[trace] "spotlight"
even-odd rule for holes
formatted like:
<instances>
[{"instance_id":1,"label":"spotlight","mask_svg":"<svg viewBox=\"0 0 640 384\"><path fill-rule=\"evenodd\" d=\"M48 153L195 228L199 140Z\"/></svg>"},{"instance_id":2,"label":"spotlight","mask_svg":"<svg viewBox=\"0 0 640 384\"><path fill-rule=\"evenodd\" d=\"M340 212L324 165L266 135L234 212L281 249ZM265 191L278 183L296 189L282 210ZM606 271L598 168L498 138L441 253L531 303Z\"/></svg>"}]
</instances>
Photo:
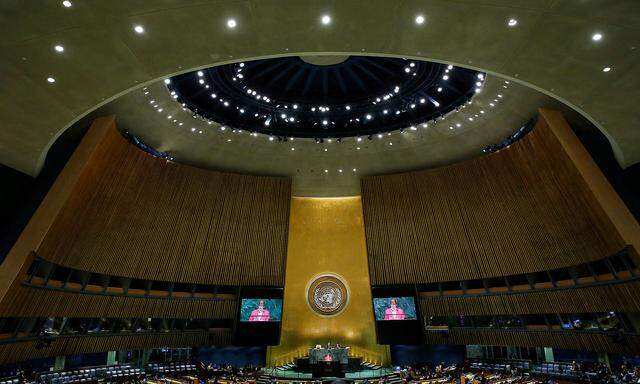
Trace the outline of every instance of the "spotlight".
<instances>
[{"instance_id":1,"label":"spotlight","mask_svg":"<svg viewBox=\"0 0 640 384\"><path fill-rule=\"evenodd\" d=\"M321 20L322 24L327 25L331 23L331 17L328 15L323 15L321 18Z\"/></svg>"},{"instance_id":2,"label":"spotlight","mask_svg":"<svg viewBox=\"0 0 640 384\"><path fill-rule=\"evenodd\" d=\"M71 7L72 6L72 2L68 0L66 0L62 2L63 6L67 8Z\"/></svg>"},{"instance_id":3,"label":"spotlight","mask_svg":"<svg viewBox=\"0 0 640 384\"><path fill-rule=\"evenodd\" d=\"M137 26L133 26L135 27L133 28L136 33L141 34L145 32L144 27L143 27L140 25L135 25Z\"/></svg>"},{"instance_id":4,"label":"spotlight","mask_svg":"<svg viewBox=\"0 0 640 384\"><path fill-rule=\"evenodd\" d=\"M64 47L61 45L56 45L54 48L56 52L60 53L64 52Z\"/></svg>"},{"instance_id":5,"label":"spotlight","mask_svg":"<svg viewBox=\"0 0 640 384\"><path fill-rule=\"evenodd\" d=\"M600 41L602 39L603 35L600 33L596 33L592 35L592 40L595 41Z\"/></svg>"},{"instance_id":6,"label":"spotlight","mask_svg":"<svg viewBox=\"0 0 640 384\"><path fill-rule=\"evenodd\" d=\"M518 21L516 19L512 18L510 19L509 19L507 24L508 24L509 27L513 27L517 25L518 23Z\"/></svg>"},{"instance_id":7,"label":"spotlight","mask_svg":"<svg viewBox=\"0 0 640 384\"><path fill-rule=\"evenodd\" d=\"M610 67L606 67L601 71L606 72L612 71L611 70L612 68Z\"/></svg>"},{"instance_id":8,"label":"spotlight","mask_svg":"<svg viewBox=\"0 0 640 384\"><path fill-rule=\"evenodd\" d=\"M228 28L233 29L237 26L237 23L235 19L231 18L229 19L227 19L226 24Z\"/></svg>"}]
</instances>

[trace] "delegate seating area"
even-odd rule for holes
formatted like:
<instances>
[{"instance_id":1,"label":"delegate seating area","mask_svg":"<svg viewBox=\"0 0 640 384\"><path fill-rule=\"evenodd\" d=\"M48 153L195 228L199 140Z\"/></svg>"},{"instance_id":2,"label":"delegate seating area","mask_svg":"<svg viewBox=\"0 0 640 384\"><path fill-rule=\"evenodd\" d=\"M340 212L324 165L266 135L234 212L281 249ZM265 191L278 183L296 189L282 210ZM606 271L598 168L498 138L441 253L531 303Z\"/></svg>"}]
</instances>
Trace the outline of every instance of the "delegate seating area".
<instances>
[{"instance_id":1,"label":"delegate seating area","mask_svg":"<svg viewBox=\"0 0 640 384\"><path fill-rule=\"evenodd\" d=\"M472 370L477 371L486 370L484 371L503 372L507 372L513 369L517 369L523 371L527 371L531 370L531 360L509 360L504 362L492 362L474 361L470 362L469 366Z\"/></svg>"},{"instance_id":2,"label":"delegate seating area","mask_svg":"<svg viewBox=\"0 0 640 384\"><path fill-rule=\"evenodd\" d=\"M147 371L156 374L173 374L188 373L192 373L196 371L196 365L191 363L179 362L172 362L168 363L151 363L147 365Z\"/></svg>"},{"instance_id":3,"label":"delegate seating area","mask_svg":"<svg viewBox=\"0 0 640 384\"><path fill-rule=\"evenodd\" d=\"M468 361L463 365L453 365L446 367L442 365L420 365L398 368L393 373L377 378L346 380L355 384L398 384L402 383L425 384L537 384L554 382L623 384L640 382L640 367L619 366L612 369L598 363L582 365L574 362L544 362L536 365L526 359L525 360ZM126 365L102 366L54 372L49 371L37 373L28 378L22 373L14 377L0 379L0 384L35 383L56 384L99 383L137 383L141 382L158 383L191 384L198 381L202 383L234 384L239 383L276 384L320 384L321 380L311 379L283 379L265 374L266 370L253 367L239 368L228 366L217 366L200 362L176 361L177 362L149 363L144 369Z\"/></svg>"},{"instance_id":4,"label":"delegate seating area","mask_svg":"<svg viewBox=\"0 0 640 384\"><path fill-rule=\"evenodd\" d=\"M111 382L116 381L120 381L142 376L145 374L144 370L127 365L115 365L113 366L103 366L80 369L57 372L43 373L39 375L38 381L42 383L55 384L85 383L89 382L106 381Z\"/></svg>"}]
</instances>

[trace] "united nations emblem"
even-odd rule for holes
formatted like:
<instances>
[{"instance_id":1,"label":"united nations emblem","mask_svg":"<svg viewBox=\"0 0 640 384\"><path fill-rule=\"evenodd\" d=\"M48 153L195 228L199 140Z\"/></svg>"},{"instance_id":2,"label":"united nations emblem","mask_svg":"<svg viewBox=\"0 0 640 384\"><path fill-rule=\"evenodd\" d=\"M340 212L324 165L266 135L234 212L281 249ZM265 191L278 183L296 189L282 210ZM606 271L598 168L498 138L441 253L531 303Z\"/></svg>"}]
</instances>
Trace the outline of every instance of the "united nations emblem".
<instances>
[{"instance_id":1,"label":"united nations emblem","mask_svg":"<svg viewBox=\"0 0 640 384\"><path fill-rule=\"evenodd\" d=\"M309 284L307 292L307 301L312 310L323 316L333 316L338 314L344 310L348 302L348 290L344 281L338 276L330 274L326 274L314 278Z\"/></svg>"}]
</instances>

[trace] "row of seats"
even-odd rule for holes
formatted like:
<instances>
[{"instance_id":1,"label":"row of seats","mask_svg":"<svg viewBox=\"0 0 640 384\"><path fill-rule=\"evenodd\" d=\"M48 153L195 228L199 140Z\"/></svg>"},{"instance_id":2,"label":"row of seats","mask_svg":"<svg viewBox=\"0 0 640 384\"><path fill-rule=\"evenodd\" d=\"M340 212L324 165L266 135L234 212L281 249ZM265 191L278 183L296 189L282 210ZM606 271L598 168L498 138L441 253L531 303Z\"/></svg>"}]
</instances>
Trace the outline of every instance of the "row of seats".
<instances>
[{"instance_id":1,"label":"row of seats","mask_svg":"<svg viewBox=\"0 0 640 384\"><path fill-rule=\"evenodd\" d=\"M40 375L40 380L45 383L50 384L62 384L87 383L105 379L109 381L124 379L137 376L145 376L146 370L139 368L135 368L130 365L115 365L113 366L105 366L55 372L45 372ZM174 362L170 363L152 363L147 365L147 371L157 373L177 373L192 372L196 370L196 365L187 363ZM0 384L19 384L19 378L15 376L0 379Z\"/></svg>"},{"instance_id":2,"label":"row of seats","mask_svg":"<svg viewBox=\"0 0 640 384\"><path fill-rule=\"evenodd\" d=\"M540 363L542 364L533 367L531 371L533 373L549 375L558 376L574 377L577 376L577 372L573 368L573 366L569 363Z\"/></svg>"},{"instance_id":3,"label":"row of seats","mask_svg":"<svg viewBox=\"0 0 640 384\"><path fill-rule=\"evenodd\" d=\"M529 361L517 360L507 361L503 363L474 362L470 364L471 369L478 370L496 371L503 372L507 371L508 369L531 370L531 365Z\"/></svg>"},{"instance_id":4,"label":"row of seats","mask_svg":"<svg viewBox=\"0 0 640 384\"><path fill-rule=\"evenodd\" d=\"M129 365L117 365L115 366L99 367L57 372L45 373L41 375L41 380L46 383L55 384L60 384L83 383L94 381L100 378L114 379L117 378L124 378L141 375L144 375L144 370L137 368L133 368Z\"/></svg>"},{"instance_id":5,"label":"row of seats","mask_svg":"<svg viewBox=\"0 0 640 384\"><path fill-rule=\"evenodd\" d=\"M152 363L147 365L147 370L158 373L173 373L188 372L195 371L197 367L193 364L177 363Z\"/></svg>"}]
</instances>

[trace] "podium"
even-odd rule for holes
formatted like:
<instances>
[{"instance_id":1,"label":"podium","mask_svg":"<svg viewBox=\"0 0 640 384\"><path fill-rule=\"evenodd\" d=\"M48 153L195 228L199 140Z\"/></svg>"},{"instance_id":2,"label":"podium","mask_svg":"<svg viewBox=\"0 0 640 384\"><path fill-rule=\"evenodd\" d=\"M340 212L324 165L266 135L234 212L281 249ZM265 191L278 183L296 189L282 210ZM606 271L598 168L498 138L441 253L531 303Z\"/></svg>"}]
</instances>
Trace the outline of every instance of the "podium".
<instances>
[{"instance_id":1,"label":"podium","mask_svg":"<svg viewBox=\"0 0 640 384\"><path fill-rule=\"evenodd\" d=\"M348 348L343 347L325 348L316 348L318 347L309 349L309 364L317 364L321 362L338 362L341 364L348 364Z\"/></svg>"},{"instance_id":2,"label":"podium","mask_svg":"<svg viewBox=\"0 0 640 384\"><path fill-rule=\"evenodd\" d=\"M346 372L355 372L361 369L362 358L348 358L349 347L344 347L324 348L320 348L310 348L308 358L297 359L296 364L299 371L312 373L313 378L331 377L344 378Z\"/></svg>"}]
</instances>

